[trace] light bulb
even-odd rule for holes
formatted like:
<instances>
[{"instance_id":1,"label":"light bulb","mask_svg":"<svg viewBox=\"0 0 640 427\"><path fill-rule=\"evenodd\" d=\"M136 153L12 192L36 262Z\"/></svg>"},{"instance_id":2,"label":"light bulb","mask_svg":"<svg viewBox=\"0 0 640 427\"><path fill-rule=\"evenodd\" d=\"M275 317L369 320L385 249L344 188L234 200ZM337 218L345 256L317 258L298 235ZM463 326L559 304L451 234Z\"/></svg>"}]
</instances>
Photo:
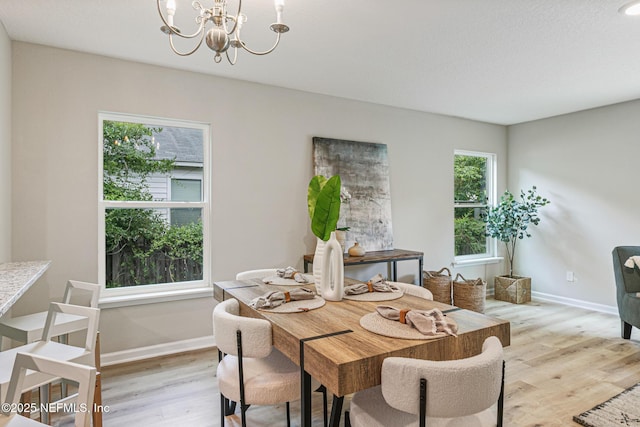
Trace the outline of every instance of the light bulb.
<instances>
[{"instance_id":1,"label":"light bulb","mask_svg":"<svg viewBox=\"0 0 640 427\"><path fill-rule=\"evenodd\" d=\"M640 15L640 1L633 1L622 6L619 10L619 12L629 16L636 16Z\"/></svg>"}]
</instances>

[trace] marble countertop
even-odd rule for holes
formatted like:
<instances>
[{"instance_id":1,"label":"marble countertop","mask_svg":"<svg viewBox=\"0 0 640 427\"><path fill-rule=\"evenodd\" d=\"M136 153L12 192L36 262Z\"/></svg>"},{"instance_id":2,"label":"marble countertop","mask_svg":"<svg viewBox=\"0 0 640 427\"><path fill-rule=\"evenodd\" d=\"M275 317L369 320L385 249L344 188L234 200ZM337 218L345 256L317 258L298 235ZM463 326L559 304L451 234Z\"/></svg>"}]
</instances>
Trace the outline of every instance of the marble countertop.
<instances>
[{"instance_id":1,"label":"marble countertop","mask_svg":"<svg viewBox=\"0 0 640 427\"><path fill-rule=\"evenodd\" d=\"M13 262L0 264L0 316L4 315L13 305L49 267L51 261L28 261L24 262Z\"/></svg>"}]
</instances>

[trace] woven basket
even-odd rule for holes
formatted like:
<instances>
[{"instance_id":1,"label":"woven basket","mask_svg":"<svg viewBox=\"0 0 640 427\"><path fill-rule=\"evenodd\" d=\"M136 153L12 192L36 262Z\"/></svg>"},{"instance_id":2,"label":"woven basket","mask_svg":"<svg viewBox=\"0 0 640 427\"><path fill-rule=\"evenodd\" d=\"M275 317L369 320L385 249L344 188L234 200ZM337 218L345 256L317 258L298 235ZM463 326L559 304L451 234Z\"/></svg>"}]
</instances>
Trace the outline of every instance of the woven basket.
<instances>
[{"instance_id":1,"label":"woven basket","mask_svg":"<svg viewBox=\"0 0 640 427\"><path fill-rule=\"evenodd\" d=\"M451 305L452 303L452 279L450 271L448 268L444 267L438 271L423 271L423 286L433 294L434 300ZM446 274L442 273L446 270Z\"/></svg>"},{"instance_id":2,"label":"woven basket","mask_svg":"<svg viewBox=\"0 0 640 427\"><path fill-rule=\"evenodd\" d=\"M472 280L467 280L458 272L453 282L453 297L454 305L461 308L483 313L485 308L486 282L480 278Z\"/></svg>"}]
</instances>

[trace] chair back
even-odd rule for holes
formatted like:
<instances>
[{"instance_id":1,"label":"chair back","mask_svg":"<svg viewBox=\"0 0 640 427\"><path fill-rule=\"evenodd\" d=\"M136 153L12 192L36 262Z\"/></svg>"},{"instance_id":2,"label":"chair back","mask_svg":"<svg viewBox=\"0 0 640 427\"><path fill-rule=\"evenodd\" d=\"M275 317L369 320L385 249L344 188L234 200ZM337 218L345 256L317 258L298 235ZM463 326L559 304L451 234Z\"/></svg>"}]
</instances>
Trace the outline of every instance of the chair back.
<instances>
[{"instance_id":1,"label":"chair back","mask_svg":"<svg viewBox=\"0 0 640 427\"><path fill-rule=\"evenodd\" d=\"M250 270L237 273L236 280L245 280L255 278L262 278L275 275L277 274L277 268L270 268L268 269L262 269Z\"/></svg>"},{"instance_id":2,"label":"chair back","mask_svg":"<svg viewBox=\"0 0 640 427\"><path fill-rule=\"evenodd\" d=\"M60 313L65 313L89 318L88 319L86 336L84 348L88 351L92 353L95 351L99 320L100 309L61 303L51 302L49 308L42 338L43 341L50 341L53 336L56 316Z\"/></svg>"},{"instance_id":3,"label":"chair back","mask_svg":"<svg viewBox=\"0 0 640 427\"><path fill-rule=\"evenodd\" d=\"M97 308L101 289L101 285L92 283L84 282L73 280L69 280L66 285L64 294L62 302L65 304L73 304L80 305L76 303L71 301L73 294L78 294L74 291L78 290L85 291L80 293L84 294L88 294L90 297L89 301L88 306L93 308ZM80 295L85 297L86 300L86 295Z\"/></svg>"},{"instance_id":4,"label":"chair back","mask_svg":"<svg viewBox=\"0 0 640 427\"><path fill-rule=\"evenodd\" d=\"M433 300L433 295L431 291L421 286L400 282L387 282L394 285L401 289L402 289L405 294L409 295L414 296L428 300Z\"/></svg>"},{"instance_id":5,"label":"chair back","mask_svg":"<svg viewBox=\"0 0 640 427\"><path fill-rule=\"evenodd\" d=\"M622 299L626 293L631 293L640 292L640 275L635 268L624 267L625 262L632 256L640 256L640 246L619 246L614 248L612 253L613 259L613 266L617 292L617 300L619 309L622 305Z\"/></svg>"},{"instance_id":6,"label":"chair back","mask_svg":"<svg viewBox=\"0 0 640 427\"><path fill-rule=\"evenodd\" d=\"M75 408L75 427L89 427L91 418L91 410L93 406L96 377L96 368L75 363L62 361L27 353L17 353L15 359L6 399L9 408L20 402L26 371L31 370L73 381L78 383L78 395ZM11 415L3 410L4 415Z\"/></svg>"},{"instance_id":7,"label":"chair back","mask_svg":"<svg viewBox=\"0 0 640 427\"><path fill-rule=\"evenodd\" d=\"M417 415L420 413L420 378L427 379L427 401L426 414L431 417L454 418L478 413L490 407L498 401L502 383L503 350L499 338L491 336L484 341L481 354L469 358L449 361L434 361L394 357L385 358L382 367L382 395L389 405L399 410Z\"/></svg>"},{"instance_id":8,"label":"chair back","mask_svg":"<svg viewBox=\"0 0 640 427\"><path fill-rule=\"evenodd\" d=\"M238 356L237 330L241 332L242 342L242 357L262 358L268 356L272 350L272 331L270 322L266 320L243 317L239 315L239 304L237 300L230 299L217 304L213 311L213 321L216 338L217 348L224 353Z\"/></svg>"}]
</instances>

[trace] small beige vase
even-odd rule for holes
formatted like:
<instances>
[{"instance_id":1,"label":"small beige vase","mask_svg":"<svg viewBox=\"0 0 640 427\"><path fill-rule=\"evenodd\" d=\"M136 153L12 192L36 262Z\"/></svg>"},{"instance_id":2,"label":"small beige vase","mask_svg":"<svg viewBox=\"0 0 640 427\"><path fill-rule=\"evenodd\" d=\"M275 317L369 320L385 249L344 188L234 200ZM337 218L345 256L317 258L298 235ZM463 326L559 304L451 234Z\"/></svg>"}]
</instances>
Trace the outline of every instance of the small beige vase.
<instances>
[{"instance_id":1,"label":"small beige vase","mask_svg":"<svg viewBox=\"0 0 640 427\"><path fill-rule=\"evenodd\" d=\"M360 246L358 242L355 242L353 246L349 248L348 253L351 256L357 257L364 256L366 252L364 248Z\"/></svg>"}]
</instances>

